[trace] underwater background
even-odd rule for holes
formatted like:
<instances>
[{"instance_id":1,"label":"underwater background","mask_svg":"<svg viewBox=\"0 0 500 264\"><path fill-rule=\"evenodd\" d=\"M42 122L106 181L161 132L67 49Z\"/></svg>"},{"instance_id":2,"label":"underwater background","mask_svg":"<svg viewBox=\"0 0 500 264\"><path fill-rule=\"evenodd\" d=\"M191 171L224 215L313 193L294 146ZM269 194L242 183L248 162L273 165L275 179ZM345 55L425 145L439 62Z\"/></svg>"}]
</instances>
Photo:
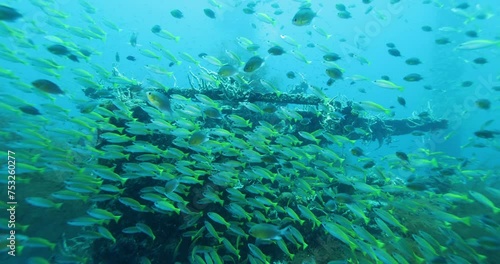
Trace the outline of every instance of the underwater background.
<instances>
[{"instance_id":1,"label":"underwater background","mask_svg":"<svg viewBox=\"0 0 500 264\"><path fill-rule=\"evenodd\" d=\"M500 238L499 117L500 75L500 26L496 1L439 0L265 1L196 0L182 1L4 0L0 2L0 51L1 185L0 198L1 263L500 263Z\"/></svg>"}]
</instances>

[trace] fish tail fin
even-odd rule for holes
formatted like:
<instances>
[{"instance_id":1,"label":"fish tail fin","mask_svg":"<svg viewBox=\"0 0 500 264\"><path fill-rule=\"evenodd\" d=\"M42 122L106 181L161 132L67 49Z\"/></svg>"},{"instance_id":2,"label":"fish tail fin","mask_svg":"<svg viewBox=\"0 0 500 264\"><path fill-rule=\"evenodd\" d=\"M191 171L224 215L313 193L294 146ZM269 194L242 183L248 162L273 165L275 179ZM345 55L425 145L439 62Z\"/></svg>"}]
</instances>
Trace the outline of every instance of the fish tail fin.
<instances>
[{"instance_id":1,"label":"fish tail fin","mask_svg":"<svg viewBox=\"0 0 500 264\"><path fill-rule=\"evenodd\" d=\"M25 232L29 227L31 225L27 225L20 227L21 231Z\"/></svg>"},{"instance_id":2,"label":"fish tail fin","mask_svg":"<svg viewBox=\"0 0 500 264\"><path fill-rule=\"evenodd\" d=\"M471 226L471 218L469 217L464 217L463 219L462 217L462 221L465 225L470 226Z\"/></svg>"},{"instance_id":3,"label":"fish tail fin","mask_svg":"<svg viewBox=\"0 0 500 264\"><path fill-rule=\"evenodd\" d=\"M129 178L121 178L120 181L122 185L124 185L128 179Z\"/></svg>"},{"instance_id":4,"label":"fish tail fin","mask_svg":"<svg viewBox=\"0 0 500 264\"><path fill-rule=\"evenodd\" d=\"M438 163L436 159L437 158L433 158L431 161L431 165L435 168L439 167L438 166Z\"/></svg>"},{"instance_id":5,"label":"fish tail fin","mask_svg":"<svg viewBox=\"0 0 500 264\"><path fill-rule=\"evenodd\" d=\"M41 154L37 154L33 156L30 160L32 163L36 163L37 161L41 156Z\"/></svg>"},{"instance_id":6,"label":"fish tail fin","mask_svg":"<svg viewBox=\"0 0 500 264\"><path fill-rule=\"evenodd\" d=\"M382 242L377 240L377 244L379 248L380 248L384 247L385 243Z\"/></svg>"}]
</instances>

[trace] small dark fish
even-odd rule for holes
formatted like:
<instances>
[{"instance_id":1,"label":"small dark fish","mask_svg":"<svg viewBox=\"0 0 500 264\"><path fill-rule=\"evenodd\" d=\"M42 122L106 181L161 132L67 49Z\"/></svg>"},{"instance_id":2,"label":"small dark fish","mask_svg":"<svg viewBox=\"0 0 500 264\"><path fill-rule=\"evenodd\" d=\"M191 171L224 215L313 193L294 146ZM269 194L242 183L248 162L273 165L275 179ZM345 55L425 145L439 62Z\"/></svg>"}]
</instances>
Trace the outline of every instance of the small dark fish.
<instances>
[{"instance_id":1,"label":"small dark fish","mask_svg":"<svg viewBox=\"0 0 500 264\"><path fill-rule=\"evenodd\" d=\"M346 11L346 6L343 4L336 4L335 7L338 11Z\"/></svg>"},{"instance_id":2,"label":"small dark fish","mask_svg":"<svg viewBox=\"0 0 500 264\"><path fill-rule=\"evenodd\" d=\"M326 83L327 86L331 86L335 81L335 79L331 78L330 77Z\"/></svg>"},{"instance_id":3,"label":"small dark fish","mask_svg":"<svg viewBox=\"0 0 500 264\"><path fill-rule=\"evenodd\" d=\"M199 145L209 140L209 137L207 133L202 131L198 131L194 133L193 133L188 141L189 145L194 146Z\"/></svg>"},{"instance_id":4,"label":"small dark fish","mask_svg":"<svg viewBox=\"0 0 500 264\"><path fill-rule=\"evenodd\" d=\"M341 12L340 12L336 15L340 18L343 19L347 19L352 18L351 13L347 11L343 11Z\"/></svg>"},{"instance_id":5,"label":"small dark fish","mask_svg":"<svg viewBox=\"0 0 500 264\"><path fill-rule=\"evenodd\" d=\"M180 9L174 9L176 10L172 10L170 13L173 17L179 19L183 18L183 14L182 11L178 10Z\"/></svg>"},{"instance_id":6,"label":"small dark fish","mask_svg":"<svg viewBox=\"0 0 500 264\"><path fill-rule=\"evenodd\" d=\"M486 19L490 16L489 15L488 13L481 13L477 15L476 14L476 18L482 20Z\"/></svg>"},{"instance_id":7,"label":"small dark fish","mask_svg":"<svg viewBox=\"0 0 500 264\"><path fill-rule=\"evenodd\" d=\"M136 61L136 58L133 56L130 55L126 57L126 59L132 61Z\"/></svg>"},{"instance_id":8,"label":"small dark fish","mask_svg":"<svg viewBox=\"0 0 500 264\"><path fill-rule=\"evenodd\" d=\"M421 29L426 32L431 32L432 31L432 27L428 26L422 26Z\"/></svg>"},{"instance_id":9,"label":"small dark fish","mask_svg":"<svg viewBox=\"0 0 500 264\"><path fill-rule=\"evenodd\" d=\"M421 62L418 58L414 57L412 58L410 58L405 61L406 64L411 65L416 65L421 64Z\"/></svg>"},{"instance_id":10,"label":"small dark fish","mask_svg":"<svg viewBox=\"0 0 500 264\"><path fill-rule=\"evenodd\" d=\"M0 20L4 21L13 22L23 16L15 9L4 5L0 5Z\"/></svg>"},{"instance_id":11,"label":"small dark fish","mask_svg":"<svg viewBox=\"0 0 500 264\"><path fill-rule=\"evenodd\" d=\"M482 65L487 63L488 62L487 59L483 58L484 57L480 57L473 60L474 63Z\"/></svg>"},{"instance_id":12,"label":"small dark fish","mask_svg":"<svg viewBox=\"0 0 500 264\"><path fill-rule=\"evenodd\" d=\"M424 85L424 89L429 90L433 90L432 86L428 85Z\"/></svg>"},{"instance_id":13,"label":"small dark fish","mask_svg":"<svg viewBox=\"0 0 500 264\"><path fill-rule=\"evenodd\" d=\"M401 54L399 50L394 48L392 48L388 50L388 53L393 56L397 57L401 57Z\"/></svg>"},{"instance_id":14,"label":"small dark fish","mask_svg":"<svg viewBox=\"0 0 500 264\"><path fill-rule=\"evenodd\" d=\"M423 191L428 189L429 188L428 184L422 181L416 181L412 182L408 182L406 185L407 188L416 191Z\"/></svg>"},{"instance_id":15,"label":"small dark fish","mask_svg":"<svg viewBox=\"0 0 500 264\"><path fill-rule=\"evenodd\" d=\"M170 67L174 66L176 64L173 62L171 62L167 65Z\"/></svg>"},{"instance_id":16,"label":"small dark fish","mask_svg":"<svg viewBox=\"0 0 500 264\"><path fill-rule=\"evenodd\" d=\"M491 88L495 91L500 91L500 86L494 86Z\"/></svg>"},{"instance_id":17,"label":"small dark fish","mask_svg":"<svg viewBox=\"0 0 500 264\"><path fill-rule=\"evenodd\" d=\"M116 52L115 56L115 60L116 62L120 62L120 57L118 52Z\"/></svg>"},{"instance_id":18,"label":"small dark fish","mask_svg":"<svg viewBox=\"0 0 500 264\"><path fill-rule=\"evenodd\" d=\"M404 107L406 106L406 100L402 97L397 97L397 99L398 103Z\"/></svg>"},{"instance_id":19,"label":"small dark fish","mask_svg":"<svg viewBox=\"0 0 500 264\"><path fill-rule=\"evenodd\" d=\"M137 41L138 33L134 33L136 32L132 33L132 34L129 41L132 47L136 47L137 45Z\"/></svg>"},{"instance_id":20,"label":"small dark fish","mask_svg":"<svg viewBox=\"0 0 500 264\"><path fill-rule=\"evenodd\" d=\"M315 44L313 43L309 43L308 42L307 47L312 48L316 47L315 46Z\"/></svg>"},{"instance_id":21,"label":"small dark fish","mask_svg":"<svg viewBox=\"0 0 500 264\"><path fill-rule=\"evenodd\" d=\"M468 8L470 6L467 2L463 2L465 3L462 3L456 6L456 8L460 9L464 9L463 10Z\"/></svg>"},{"instance_id":22,"label":"small dark fish","mask_svg":"<svg viewBox=\"0 0 500 264\"><path fill-rule=\"evenodd\" d=\"M203 58L209 54L206 53L202 53L198 54L199 59L200 58Z\"/></svg>"},{"instance_id":23,"label":"small dark fish","mask_svg":"<svg viewBox=\"0 0 500 264\"><path fill-rule=\"evenodd\" d=\"M364 167L362 168L367 169L374 167L375 163L374 161L370 161L366 163L362 166Z\"/></svg>"},{"instance_id":24,"label":"small dark fish","mask_svg":"<svg viewBox=\"0 0 500 264\"><path fill-rule=\"evenodd\" d=\"M88 57L93 54L92 53L92 52L88 50L84 49L80 49L80 51L84 56Z\"/></svg>"},{"instance_id":25,"label":"small dark fish","mask_svg":"<svg viewBox=\"0 0 500 264\"><path fill-rule=\"evenodd\" d=\"M393 43L386 43L386 46L389 48L395 48L395 44Z\"/></svg>"},{"instance_id":26,"label":"small dark fish","mask_svg":"<svg viewBox=\"0 0 500 264\"><path fill-rule=\"evenodd\" d=\"M462 82L461 86L464 87L469 87L473 85L473 82L471 81L466 81Z\"/></svg>"},{"instance_id":27,"label":"small dark fish","mask_svg":"<svg viewBox=\"0 0 500 264\"><path fill-rule=\"evenodd\" d=\"M315 16L316 18L316 14L311 8L307 7L303 7L298 10L292 19L292 24L296 26L302 26L309 25L312 21Z\"/></svg>"},{"instance_id":28,"label":"small dark fish","mask_svg":"<svg viewBox=\"0 0 500 264\"><path fill-rule=\"evenodd\" d=\"M343 78L343 74L342 71L337 68L333 67L326 69L326 73L330 78L335 79L341 79Z\"/></svg>"},{"instance_id":29,"label":"small dark fish","mask_svg":"<svg viewBox=\"0 0 500 264\"><path fill-rule=\"evenodd\" d=\"M228 64L221 66L221 67L218 72L219 76L226 77L230 77L238 73L238 69L235 67L229 64Z\"/></svg>"},{"instance_id":30,"label":"small dark fish","mask_svg":"<svg viewBox=\"0 0 500 264\"><path fill-rule=\"evenodd\" d=\"M64 90L63 92L58 85L48 80L44 79L40 79L33 81L32 84L34 87L42 91L53 94L64 94Z\"/></svg>"},{"instance_id":31,"label":"small dark fish","mask_svg":"<svg viewBox=\"0 0 500 264\"><path fill-rule=\"evenodd\" d=\"M286 76L288 77L286 78L293 79L296 77L294 72L293 71L288 71L290 72L287 72Z\"/></svg>"},{"instance_id":32,"label":"small dark fish","mask_svg":"<svg viewBox=\"0 0 500 264\"><path fill-rule=\"evenodd\" d=\"M440 38L435 40L435 43L439 45L444 45L452 42L447 38L445 36L444 38Z\"/></svg>"},{"instance_id":33,"label":"small dark fish","mask_svg":"<svg viewBox=\"0 0 500 264\"><path fill-rule=\"evenodd\" d=\"M273 104L269 104L265 106L261 109L266 113L274 113L277 109L277 107Z\"/></svg>"},{"instance_id":34,"label":"small dark fish","mask_svg":"<svg viewBox=\"0 0 500 264\"><path fill-rule=\"evenodd\" d=\"M205 9L203 10L206 16L212 19L215 19L216 17L215 12L213 10L206 8L208 9Z\"/></svg>"},{"instance_id":35,"label":"small dark fish","mask_svg":"<svg viewBox=\"0 0 500 264\"><path fill-rule=\"evenodd\" d=\"M382 81L383 80L390 81L390 77L386 75L382 75L384 76L381 76Z\"/></svg>"},{"instance_id":36,"label":"small dark fish","mask_svg":"<svg viewBox=\"0 0 500 264\"><path fill-rule=\"evenodd\" d=\"M421 75L416 73L412 73L407 75L403 78L405 81L411 82L415 82L419 81L423 79Z\"/></svg>"},{"instance_id":37,"label":"small dark fish","mask_svg":"<svg viewBox=\"0 0 500 264\"><path fill-rule=\"evenodd\" d=\"M23 112L27 114L34 115L41 115L41 114L38 109L30 105L24 105L26 106L22 106L18 108Z\"/></svg>"},{"instance_id":38,"label":"small dark fish","mask_svg":"<svg viewBox=\"0 0 500 264\"><path fill-rule=\"evenodd\" d=\"M75 62L79 62L79 60L77 56L73 54L71 54L67 56L67 58Z\"/></svg>"},{"instance_id":39,"label":"small dark fish","mask_svg":"<svg viewBox=\"0 0 500 264\"><path fill-rule=\"evenodd\" d=\"M406 153L402 152L399 152L399 151L395 153L397 157L404 161L409 162L409 159Z\"/></svg>"},{"instance_id":40,"label":"small dark fish","mask_svg":"<svg viewBox=\"0 0 500 264\"><path fill-rule=\"evenodd\" d=\"M357 156L357 157L364 156L363 150L362 149L358 147L355 147L350 150L352 155Z\"/></svg>"},{"instance_id":41,"label":"small dark fish","mask_svg":"<svg viewBox=\"0 0 500 264\"><path fill-rule=\"evenodd\" d=\"M66 47L62 45L56 44L55 44L48 47L47 46L47 50L53 54L62 56L63 55L68 55L70 52L70 50Z\"/></svg>"},{"instance_id":42,"label":"small dark fish","mask_svg":"<svg viewBox=\"0 0 500 264\"><path fill-rule=\"evenodd\" d=\"M465 35L472 38L477 38L478 36L478 35L477 31L471 30L467 31L466 30Z\"/></svg>"},{"instance_id":43,"label":"small dark fish","mask_svg":"<svg viewBox=\"0 0 500 264\"><path fill-rule=\"evenodd\" d=\"M391 0L390 3L391 4L395 4L400 2L400 0Z\"/></svg>"},{"instance_id":44,"label":"small dark fish","mask_svg":"<svg viewBox=\"0 0 500 264\"><path fill-rule=\"evenodd\" d=\"M476 106L479 108L486 110L490 109L491 105L491 102L487 99L479 99L475 101Z\"/></svg>"},{"instance_id":45,"label":"small dark fish","mask_svg":"<svg viewBox=\"0 0 500 264\"><path fill-rule=\"evenodd\" d=\"M217 119L221 119L222 117L221 113L220 112L217 108L212 107L208 107L203 110L203 112L204 116L210 118Z\"/></svg>"},{"instance_id":46,"label":"small dark fish","mask_svg":"<svg viewBox=\"0 0 500 264\"><path fill-rule=\"evenodd\" d=\"M268 49L268 53L272 55L278 56L283 54L284 53L285 53L284 49L280 46L276 45L277 46L274 46Z\"/></svg>"},{"instance_id":47,"label":"small dark fish","mask_svg":"<svg viewBox=\"0 0 500 264\"><path fill-rule=\"evenodd\" d=\"M249 73L254 71L261 67L263 65L264 61L261 57L257 56L254 56L250 58L245 65L243 70Z\"/></svg>"},{"instance_id":48,"label":"small dark fish","mask_svg":"<svg viewBox=\"0 0 500 264\"><path fill-rule=\"evenodd\" d=\"M251 14L255 13L255 10L252 8L247 8L249 7L245 8L244 7L243 12L246 14Z\"/></svg>"},{"instance_id":49,"label":"small dark fish","mask_svg":"<svg viewBox=\"0 0 500 264\"><path fill-rule=\"evenodd\" d=\"M323 59L326 61L336 61L342 58L338 55L339 54L332 52L330 52L328 53L324 55L323 54Z\"/></svg>"},{"instance_id":50,"label":"small dark fish","mask_svg":"<svg viewBox=\"0 0 500 264\"><path fill-rule=\"evenodd\" d=\"M284 13L284 11L280 9L278 10L277 10L273 13L276 15L280 15Z\"/></svg>"},{"instance_id":51,"label":"small dark fish","mask_svg":"<svg viewBox=\"0 0 500 264\"><path fill-rule=\"evenodd\" d=\"M482 138L488 139L496 137L494 136L500 134L500 132L497 132L489 130L480 130L473 133L477 136L477 137Z\"/></svg>"},{"instance_id":52,"label":"small dark fish","mask_svg":"<svg viewBox=\"0 0 500 264\"><path fill-rule=\"evenodd\" d=\"M160 32L161 32L161 26L157 25L155 25L151 28L151 32L156 34Z\"/></svg>"}]
</instances>

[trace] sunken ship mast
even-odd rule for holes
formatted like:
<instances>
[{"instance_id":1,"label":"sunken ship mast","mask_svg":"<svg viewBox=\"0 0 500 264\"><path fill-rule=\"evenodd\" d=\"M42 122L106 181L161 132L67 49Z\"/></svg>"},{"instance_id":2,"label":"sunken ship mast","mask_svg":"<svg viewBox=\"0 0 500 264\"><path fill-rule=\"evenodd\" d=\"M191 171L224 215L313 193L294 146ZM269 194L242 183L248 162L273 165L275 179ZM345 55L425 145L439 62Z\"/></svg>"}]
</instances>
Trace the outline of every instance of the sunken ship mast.
<instances>
[{"instance_id":1,"label":"sunken ship mast","mask_svg":"<svg viewBox=\"0 0 500 264\"><path fill-rule=\"evenodd\" d=\"M132 83L114 88L105 88L98 90L91 87L84 89L86 96L106 102L103 98L119 98L131 108L139 122L147 122L150 118L141 106L147 104L146 91L153 90L163 94L172 100L172 107L174 111L183 107L181 102L176 102L178 98L185 98L190 99L203 105L201 97L218 102L221 114L225 116L233 114L244 118L254 124L264 121L282 127L284 133L295 133L302 131L311 133L321 131L315 135L326 133L333 135L340 135L352 140L377 141L380 147L384 142L390 142L392 136L396 136L408 134L421 135L426 132L447 129L448 121L444 119L436 119L428 112L423 112L405 119L392 119L393 111L377 105L373 108L372 102L356 102L337 97L329 98L325 95L323 89L303 83L288 92L284 92L270 84L262 81L246 81L234 78L222 78L215 73L206 71L212 78L208 81L198 75L192 74L189 78L191 88L154 88L144 87L138 83ZM202 119L210 121L206 128L217 127L222 121L217 118L207 118ZM110 101L105 107L115 108ZM118 120L114 120L115 125L122 125ZM369 107L376 112L368 112Z\"/></svg>"}]
</instances>

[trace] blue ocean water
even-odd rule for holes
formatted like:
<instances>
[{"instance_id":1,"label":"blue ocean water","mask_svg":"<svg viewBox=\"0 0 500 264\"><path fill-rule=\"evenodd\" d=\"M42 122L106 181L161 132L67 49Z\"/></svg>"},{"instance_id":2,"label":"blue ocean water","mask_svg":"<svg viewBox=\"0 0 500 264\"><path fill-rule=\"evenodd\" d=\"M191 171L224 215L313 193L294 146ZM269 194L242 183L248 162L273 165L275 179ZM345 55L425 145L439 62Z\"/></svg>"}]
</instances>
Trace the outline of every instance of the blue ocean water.
<instances>
[{"instance_id":1,"label":"blue ocean water","mask_svg":"<svg viewBox=\"0 0 500 264\"><path fill-rule=\"evenodd\" d=\"M499 141L498 106L500 86L498 9L493 1L376 0L370 1L104 1L32 0L2 2L0 58L2 136L2 168L12 175L8 160L17 160L16 179L2 178L2 208L9 209L8 200L16 201L15 230L8 225L9 211L1 215L3 232L16 232L16 257L3 241L3 263L330 263L431 263L497 263L500 249L498 215L500 205L498 175ZM249 73L243 69L253 55L263 59L263 65ZM33 84L36 80L48 80L61 88L63 95L43 87ZM267 51L274 46L281 46L286 53L276 56ZM220 70L223 65L231 65L236 70L227 77ZM297 25L291 20L302 10L304 25ZM48 50L55 46L69 50L63 55ZM325 61L325 54L337 53L339 60ZM330 76L326 69L336 69L342 76ZM15 186L16 194L9 199L8 186ZM22 17L8 19L12 11L12 7ZM307 95L316 100L313 104L303 103ZM205 14L204 8L214 12L214 19ZM434 125L445 119L446 126ZM410 60L421 62L411 66Z\"/></svg>"}]
</instances>

